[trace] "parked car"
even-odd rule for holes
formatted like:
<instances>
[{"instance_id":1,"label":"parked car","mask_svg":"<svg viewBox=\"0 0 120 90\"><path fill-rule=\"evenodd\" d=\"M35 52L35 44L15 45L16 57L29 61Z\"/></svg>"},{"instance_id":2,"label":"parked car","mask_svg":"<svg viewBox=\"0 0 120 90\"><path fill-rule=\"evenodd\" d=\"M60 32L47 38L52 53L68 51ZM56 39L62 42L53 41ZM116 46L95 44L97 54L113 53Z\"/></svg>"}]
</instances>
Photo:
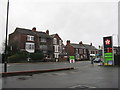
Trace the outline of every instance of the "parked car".
<instances>
[{"instance_id":1,"label":"parked car","mask_svg":"<svg viewBox=\"0 0 120 90\"><path fill-rule=\"evenodd\" d=\"M96 64L97 63L101 62L101 59L100 58L96 58L93 60Z\"/></svg>"}]
</instances>

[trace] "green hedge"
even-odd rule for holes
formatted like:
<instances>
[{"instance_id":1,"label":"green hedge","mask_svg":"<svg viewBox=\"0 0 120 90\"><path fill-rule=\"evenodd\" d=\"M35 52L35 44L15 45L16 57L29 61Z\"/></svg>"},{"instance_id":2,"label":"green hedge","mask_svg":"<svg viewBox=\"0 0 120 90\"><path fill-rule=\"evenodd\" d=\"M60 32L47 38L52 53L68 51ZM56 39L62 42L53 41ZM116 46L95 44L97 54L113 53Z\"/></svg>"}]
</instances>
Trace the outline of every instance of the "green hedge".
<instances>
[{"instance_id":1,"label":"green hedge","mask_svg":"<svg viewBox=\"0 0 120 90\"><path fill-rule=\"evenodd\" d=\"M8 58L8 62L12 63L21 62L27 62L26 58L27 60L27 54L21 53L23 54L19 53L19 54L15 54L9 57Z\"/></svg>"},{"instance_id":2,"label":"green hedge","mask_svg":"<svg viewBox=\"0 0 120 90\"><path fill-rule=\"evenodd\" d=\"M43 61L44 56L43 53L32 53L34 54L30 54L29 56L33 62Z\"/></svg>"},{"instance_id":3,"label":"green hedge","mask_svg":"<svg viewBox=\"0 0 120 90\"><path fill-rule=\"evenodd\" d=\"M30 54L25 52L21 52L19 53L18 53L8 57L8 62L11 63L15 63L24 62L28 62L27 58L28 59L29 56L30 60L29 62L36 62L43 61L44 56L43 53L32 53Z\"/></svg>"}]
</instances>

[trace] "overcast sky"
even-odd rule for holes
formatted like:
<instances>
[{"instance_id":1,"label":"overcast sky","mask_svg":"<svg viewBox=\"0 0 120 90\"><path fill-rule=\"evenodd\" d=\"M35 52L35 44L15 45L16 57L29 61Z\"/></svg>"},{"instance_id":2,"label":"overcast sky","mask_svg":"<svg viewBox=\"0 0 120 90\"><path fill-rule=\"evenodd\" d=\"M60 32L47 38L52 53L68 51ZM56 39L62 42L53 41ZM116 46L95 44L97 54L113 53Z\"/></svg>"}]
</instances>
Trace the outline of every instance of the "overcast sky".
<instances>
[{"instance_id":1,"label":"overcast sky","mask_svg":"<svg viewBox=\"0 0 120 90\"><path fill-rule=\"evenodd\" d=\"M91 43L98 48L98 45L102 45L102 41L104 36L109 36L113 35L114 45L117 45L118 23L118 0L10 0L9 19L9 23L8 27L9 31L8 32L9 34L13 32L14 32L15 28L18 27L22 28L31 29L36 26L37 31L41 31L45 32L48 28L50 34L58 33L59 35L63 40L64 44L66 44L66 40L70 40L72 44L73 43L78 43L83 40L83 43L89 44ZM6 11L7 0L0 0L0 34L1 32L0 39L0 47L2 47L2 44L5 39Z\"/></svg>"}]
</instances>

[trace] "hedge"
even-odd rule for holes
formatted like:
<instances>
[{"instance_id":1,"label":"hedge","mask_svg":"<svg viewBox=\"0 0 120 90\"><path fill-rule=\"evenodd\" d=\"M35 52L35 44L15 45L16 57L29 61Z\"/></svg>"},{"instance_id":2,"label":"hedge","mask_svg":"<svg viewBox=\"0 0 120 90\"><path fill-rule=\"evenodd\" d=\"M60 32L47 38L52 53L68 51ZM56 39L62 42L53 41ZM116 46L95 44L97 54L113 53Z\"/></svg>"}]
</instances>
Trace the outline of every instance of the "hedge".
<instances>
[{"instance_id":1,"label":"hedge","mask_svg":"<svg viewBox=\"0 0 120 90\"><path fill-rule=\"evenodd\" d=\"M29 55L30 59L34 62L43 61L44 56L43 53L33 53Z\"/></svg>"},{"instance_id":2,"label":"hedge","mask_svg":"<svg viewBox=\"0 0 120 90\"><path fill-rule=\"evenodd\" d=\"M9 57L8 58L8 62L12 63L21 62L27 62L26 58L27 60L27 54L21 53L23 54L19 53L21 54L15 54Z\"/></svg>"}]
</instances>

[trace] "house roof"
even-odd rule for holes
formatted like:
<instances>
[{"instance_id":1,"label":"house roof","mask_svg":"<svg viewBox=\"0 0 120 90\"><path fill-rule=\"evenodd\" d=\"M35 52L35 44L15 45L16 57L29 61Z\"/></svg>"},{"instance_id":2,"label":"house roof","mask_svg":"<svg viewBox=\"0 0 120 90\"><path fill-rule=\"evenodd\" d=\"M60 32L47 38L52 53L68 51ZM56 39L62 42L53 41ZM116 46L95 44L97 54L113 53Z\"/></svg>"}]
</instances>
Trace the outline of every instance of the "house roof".
<instances>
[{"instance_id":1,"label":"house roof","mask_svg":"<svg viewBox=\"0 0 120 90\"><path fill-rule=\"evenodd\" d=\"M62 40L58 34L57 33L55 34L50 35L53 39L56 35L60 40Z\"/></svg>"},{"instance_id":2,"label":"house roof","mask_svg":"<svg viewBox=\"0 0 120 90\"><path fill-rule=\"evenodd\" d=\"M85 47L84 46L79 44L71 43L71 46L74 48L78 48L85 49Z\"/></svg>"},{"instance_id":3,"label":"house roof","mask_svg":"<svg viewBox=\"0 0 120 90\"><path fill-rule=\"evenodd\" d=\"M86 48L90 50L97 50L95 47L87 44L83 44L85 47Z\"/></svg>"},{"instance_id":4,"label":"house roof","mask_svg":"<svg viewBox=\"0 0 120 90\"><path fill-rule=\"evenodd\" d=\"M97 50L95 47L87 44L80 44L70 43L73 48L77 48L86 49L84 48L91 50Z\"/></svg>"},{"instance_id":5,"label":"house roof","mask_svg":"<svg viewBox=\"0 0 120 90\"><path fill-rule=\"evenodd\" d=\"M36 32L36 34L40 37L48 38L52 38L52 37L44 32Z\"/></svg>"},{"instance_id":6,"label":"house roof","mask_svg":"<svg viewBox=\"0 0 120 90\"><path fill-rule=\"evenodd\" d=\"M36 35L40 37L47 38L53 38L44 32L43 32L35 31L37 32L32 32L32 30L28 29L20 28L16 28L15 31L16 32L29 35Z\"/></svg>"},{"instance_id":7,"label":"house roof","mask_svg":"<svg viewBox=\"0 0 120 90\"><path fill-rule=\"evenodd\" d=\"M49 36L55 37L56 34L53 34Z\"/></svg>"}]
</instances>

